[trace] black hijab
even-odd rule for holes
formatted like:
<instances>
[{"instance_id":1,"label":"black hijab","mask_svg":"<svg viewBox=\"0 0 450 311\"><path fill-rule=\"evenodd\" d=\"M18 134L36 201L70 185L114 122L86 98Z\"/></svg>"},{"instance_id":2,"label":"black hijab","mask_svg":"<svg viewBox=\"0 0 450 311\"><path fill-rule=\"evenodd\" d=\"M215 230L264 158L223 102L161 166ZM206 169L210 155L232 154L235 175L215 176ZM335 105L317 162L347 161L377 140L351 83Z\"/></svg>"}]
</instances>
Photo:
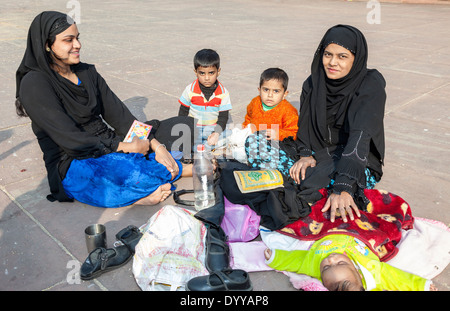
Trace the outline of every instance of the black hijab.
<instances>
[{"instance_id":1,"label":"black hijab","mask_svg":"<svg viewBox=\"0 0 450 311\"><path fill-rule=\"evenodd\" d=\"M372 98L365 98L363 102L352 101L361 90L362 85L369 93L373 83L385 84L384 79L378 71L367 69L368 50L364 35L356 28L346 25L336 25L327 31L321 41L315 53L311 68L311 75L304 84L309 90L308 94L302 100L300 109L298 139L309 149L317 151L330 146L328 126L349 126L353 129L363 130L378 135L380 125L370 117L374 112L384 114L384 102L370 102ZM349 50L355 56L351 71L344 77L334 80L327 78L322 59L325 48L332 43L337 44ZM378 148L382 158L384 153L384 138L380 140ZM377 77L374 81L366 79L369 71ZM380 88L378 86L372 89L376 90ZM375 96L372 100L379 100ZM383 111L373 111L377 109Z\"/></svg>"},{"instance_id":2,"label":"black hijab","mask_svg":"<svg viewBox=\"0 0 450 311\"><path fill-rule=\"evenodd\" d=\"M51 67L52 59L50 55L51 52L46 51L46 45L49 39L59 34L68 29L71 25L75 23L68 15L58 12L52 11L45 11L35 17L30 26L27 39L27 46L21 63L16 73L16 99L20 102L20 88L23 77L30 71L37 71L45 74L53 86L55 91L70 115L78 122L82 124L90 120L92 113L97 106L97 99L95 95L94 87L90 79L82 79L87 72L87 65L82 63L70 67L74 72L79 71L78 77L85 85L79 86L74 84L56 73Z\"/></svg>"}]
</instances>

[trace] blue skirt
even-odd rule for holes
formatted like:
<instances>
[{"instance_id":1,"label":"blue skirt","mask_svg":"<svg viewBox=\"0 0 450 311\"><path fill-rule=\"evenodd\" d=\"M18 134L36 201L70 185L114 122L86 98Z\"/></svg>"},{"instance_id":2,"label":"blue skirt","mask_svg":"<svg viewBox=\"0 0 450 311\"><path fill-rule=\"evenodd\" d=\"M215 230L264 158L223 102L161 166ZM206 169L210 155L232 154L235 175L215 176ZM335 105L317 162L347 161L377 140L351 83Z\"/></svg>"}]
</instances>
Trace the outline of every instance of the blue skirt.
<instances>
[{"instance_id":1,"label":"blue skirt","mask_svg":"<svg viewBox=\"0 0 450 311\"><path fill-rule=\"evenodd\" d=\"M150 154L147 160L142 154L136 153L111 153L97 158L92 158L81 160L74 159L71 163L70 167L62 183L65 191L68 196L80 202L95 206L112 208L126 206L130 205L154 192L160 186L167 183L172 183L181 177L182 167L181 163L177 161L179 168L179 174L171 181L172 176L165 166L156 161L154 153ZM172 184L172 190L176 189Z\"/></svg>"}]
</instances>

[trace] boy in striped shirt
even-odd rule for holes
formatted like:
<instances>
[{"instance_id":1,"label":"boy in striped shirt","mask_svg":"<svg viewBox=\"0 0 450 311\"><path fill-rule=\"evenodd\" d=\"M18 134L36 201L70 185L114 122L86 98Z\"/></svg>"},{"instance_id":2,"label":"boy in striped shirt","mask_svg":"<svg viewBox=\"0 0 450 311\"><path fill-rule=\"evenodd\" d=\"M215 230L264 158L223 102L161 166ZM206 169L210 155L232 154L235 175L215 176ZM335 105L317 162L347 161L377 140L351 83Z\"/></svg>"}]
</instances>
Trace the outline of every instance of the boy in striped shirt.
<instances>
[{"instance_id":1,"label":"boy in striped shirt","mask_svg":"<svg viewBox=\"0 0 450 311\"><path fill-rule=\"evenodd\" d=\"M229 115L229 111L232 107L228 90L217 80L220 73L220 57L214 50L208 49L202 49L195 54L194 59L194 71L197 77L195 81L187 86L179 99L180 107L178 116L190 116L197 119L197 127L198 133L195 133L194 151L196 149L196 144L203 144L212 146L217 144L220 134L225 130Z\"/></svg>"}]
</instances>

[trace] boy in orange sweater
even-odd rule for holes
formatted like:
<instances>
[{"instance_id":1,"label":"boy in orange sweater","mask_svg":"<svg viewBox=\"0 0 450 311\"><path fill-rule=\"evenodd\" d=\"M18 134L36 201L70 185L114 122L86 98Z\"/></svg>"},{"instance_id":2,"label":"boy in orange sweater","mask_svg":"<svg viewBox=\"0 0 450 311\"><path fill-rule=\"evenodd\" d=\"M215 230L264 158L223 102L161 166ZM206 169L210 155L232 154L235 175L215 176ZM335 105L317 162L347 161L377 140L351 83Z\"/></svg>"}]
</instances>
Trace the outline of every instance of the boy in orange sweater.
<instances>
[{"instance_id":1,"label":"boy in orange sweater","mask_svg":"<svg viewBox=\"0 0 450 311\"><path fill-rule=\"evenodd\" d=\"M298 126L298 111L285 98L288 94L287 88L288 84L288 76L284 70L277 68L270 68L261 73L260 82L258 90L260 94L251 101L247 108L247 112L242 127L244 128L251 123L252 132L266 130L266 138L270 140L277 140L281 141L290 136L296 137Z\"/></svg>"}]
</instances>

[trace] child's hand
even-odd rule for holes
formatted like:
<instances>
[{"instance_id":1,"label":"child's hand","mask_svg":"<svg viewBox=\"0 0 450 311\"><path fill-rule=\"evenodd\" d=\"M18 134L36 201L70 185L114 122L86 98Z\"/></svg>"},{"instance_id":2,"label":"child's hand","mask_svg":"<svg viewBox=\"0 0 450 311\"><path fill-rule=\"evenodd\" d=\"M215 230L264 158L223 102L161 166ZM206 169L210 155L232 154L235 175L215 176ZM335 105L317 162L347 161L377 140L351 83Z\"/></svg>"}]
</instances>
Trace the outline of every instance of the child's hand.
<instances>
[{"instance_id":1,"label":"child's hand","mask_svg":"<svg viewBox=\"0 0 450 311\"><path fill-rule=\"evenodd\" d=\"M430 287L430 289L428 290L433 291L438 291L438 288L433 284L431 284Z\"/></svg>"},{"instance_id":2,"label":"child's hand","mask_svg":"<svg viewBox=\"0 0 450 311\"><path fill-rule=\"evenodd\" d=\"M264 252L265 258L267 260L269 260L271 257L272 253L271 249L267 248Z\"/></svg>"},{"instance_id":3,"label":"child's hand","mask_svg":"<svg viewBox=\"0 0 450 311\"><path fill-rule=\"evenodd\" d=\"M207 139L207 143L212 146L212 145L216 145L219 139L219 133L215 132L213 132L213 133L209 135Z\"/></svg>"},{"instance_id":4,"label":"child's hand","mask_svg":"<svg viewBox=\"0 0 450 311\"><path fill-rule=\"evenodd\" d=\"M278 134L276 130L272 129L267 129L266 132L266 139L269 140L273 140L271 139L278 140Z\"/></svg>"}]
</instances>

